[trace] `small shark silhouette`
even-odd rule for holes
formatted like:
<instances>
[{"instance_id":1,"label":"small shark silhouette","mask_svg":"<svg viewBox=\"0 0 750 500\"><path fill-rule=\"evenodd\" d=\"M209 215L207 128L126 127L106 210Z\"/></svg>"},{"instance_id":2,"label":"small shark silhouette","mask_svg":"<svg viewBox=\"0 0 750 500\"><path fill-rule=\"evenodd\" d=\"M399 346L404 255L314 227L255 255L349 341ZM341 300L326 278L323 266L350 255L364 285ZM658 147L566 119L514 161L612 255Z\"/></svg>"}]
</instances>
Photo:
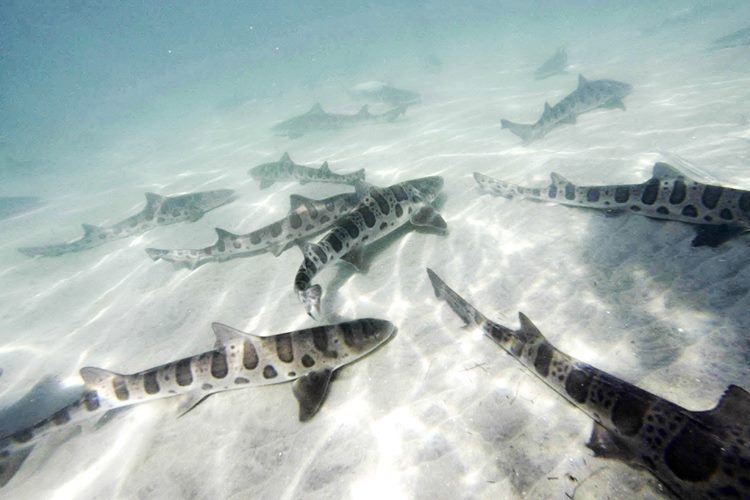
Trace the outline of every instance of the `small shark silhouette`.
<instances>
[{"instance_id":1,"label":"small shark silhouette","mask_svg":"<svg viewBox=\"0 0 750 500\"><path fill-rule=\"evenodd\" d=\"M379 81L370 81L359 84L354 87L352 92L354 96L360 98L375 102L387 104L394 106L403 106L415 104L419 101L420 97L418 93L408 90L400 89Z\"/></svg>"},{"instance_id":2,"label":"small shark silhouette","mask_svg":"<svg viewBox=\"0 0 750 500\"><path fill-rule=\"evenodd\" d=\"M349 174L336 174L331 171L326 161L317 169L294 163L288 153L284 153L279 161L262 164L252 168L247 173L254 179L260 181L260 189L266 189L276 182L285 181L298 181L302 185L312 182L354 185L365 180L365 170L361 169Z\"/></svg>"},{"instance_id":3,"label":"small shark silhouette","mask_svg":"<svg viewBox=\"0 0 750 500\"><path fill-rule=\"evenodd\" d=\"M367 105L362 106L358 113L351 115L329 113L323 110L320 104L316 103L307 113L289 119L274 126L273 130L280 135L292 138L297 138L309 133L324 130L336 130L364 123L373 123L392 122L406 112L406 106L402 105L378 115L371 114Z\"/></svg>"},{"instance_id":4,"label":"small shark silhouette","mask_svg":"<svg viewBox=\"0 0 750 500\"><path fill-rule=\"evenodd\" d=\"M750 45L750 26L725 36L717 39L713 43L711 48L715 50Z\"/></svg>"}]
</instances>

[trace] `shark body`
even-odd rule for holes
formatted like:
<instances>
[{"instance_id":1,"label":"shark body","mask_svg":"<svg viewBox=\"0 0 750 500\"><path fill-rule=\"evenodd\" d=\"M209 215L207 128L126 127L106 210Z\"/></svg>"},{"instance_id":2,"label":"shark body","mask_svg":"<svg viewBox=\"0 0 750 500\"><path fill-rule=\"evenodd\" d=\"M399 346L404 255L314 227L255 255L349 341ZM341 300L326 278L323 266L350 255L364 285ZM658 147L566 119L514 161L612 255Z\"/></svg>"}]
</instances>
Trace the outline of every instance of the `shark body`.
<instances>
[{"instance_id":1,"label":"shark body","mask_svg":"<svg viewBox=\"0 0 750 500\"><path fill-rule=\"evenodd\" d=\"M41 205L39 199L35 197L0 197L0 220L5 219L20 214L28 212L35 209Z\"/></svg>"},{"instance_id":2,"label":"shark body","mask_svg":"<svg viewBox=\"0 0 750 500\"><path fill-rule=\"evenodd\" d=\"M163 196L152 193L145 193L147 202L146 206L141 212L113 225L105 227L83 224L84 236L77 240L67 243L33 247L23 247L18 250L28 256L59 256L67 253L76 252L96 247L108 242L141 234L155 227L173 224L181 222L194 222L201 218L205 213L231 201L233 194L233 190L224 189L171 196Z\"/></svg>"},{"instance_id":3,"label":"shark body","mask_svg":"<svg viewBox=\"0 0 750 500\"><path fill-rule=\"evenodd\" d=\"M501 123L502 128L506 128L523 139L524 143L528 143L545 136L552 130L564 124L575 124L578 115L600 108L614 108L625 109L622 99L632 91L631 85L613 80L601 80L589 81L579 74L578 87L574 91L553 107L545 103L544 113L535 124L522 124L503 119Z\"/></svg>"},{"instance_id":4,"label":"shark body","mask_svg":"<svg viewBox=\"0 0 750 500\"><path fill-rule=\"evenodd\" d=\"M540 80L559 74L565 73L568 63L567 53L565 48L559 48L556 52L539 67L535 70L534 75L535 79Z\"/></svg>"},{"instance_id":5,"label":"shark body","mask_svg":"<svg viewBox=\"0 0 750 500\"><path fill-rule=\"evenodd\" d=\"M321 285L312 285L312 280L320 270L342 259L361 269L363 246L377 240L409 222L414 225L434 228L444 232L447 228L447 224L431 205L442 189L443 178L436 176L406 181L386 188L371 187L356 208L336 222L335 227L317 243L307 243L303 249L304 259L295 277L294 289L310 317L317 318L320 314Z\"/></svg>"},{"instance_id":6,"label":"shark body","mask_svg":"<svg viewBox=\"0 0 750 500\"><path fill-rule=\"evenodd\" d=\"M398 88L379 81L372 81L368 82L364 82L355 86L352 93L357 97L394 106L401 106L414 104L418 102L420 98L419 94L413 91Z\"/></svg>"},{"instance_id":7,"label":"shark body","mask_svg":"<svg viewBox=\"0 0 750 500\"><path fill-rule=\"evenodd\" d=\"M747 27L726 36L717 39L713 42L712 49L720 49L737 47L750 45L750 27Z\"/></svg>"},{"instance_id":8,"label":"shark body","mask_svg":"<svg viewBox=\"0 0 750 500\"><path fill-rule=\"evenodd\" d=\"M337 130L365 123L373 123L392 122L406 112L406 106L400 106L378 115L371 114L367 105L363 106L357 113L352 115L329 113L323 110L320 104L316 103L307 113L289 119L274 126L273 130L280 135L292 138L297 138L309 133L321 130Z\"/></svg>"},{"instance_id":9,"label":"shark body","mask_svg":"<svg viewBox=\"0 0 750 500\"><path fill-rule=\"evenodd\" d=\"M50 434L102 415L114 409L171 397L183 397L181 408L184 414L212 394L223 391L293 382L292 391L299 403L299 420L306 421L313 417L323 403L334 371L363 357L390 339L396 332L394 325L384 320L367 318L263 337L243 332L218 323L212 325L217 340L213 350L133 374L126 375L91 367L81 368L80 374L85 384L85 392L78 400L32 426L0 439L0 486L8 482L38 441Z\"/></svg>"},{"instance_id":10,"label":"shark body","mask_svg":"<svg viewBox=\"0 0 750 500\"><path fill-rule=\"evenodd\" d=\"M262 164L252 168L247 172L252 178L259 181L261 189L265 189L276 182L289 181L297 181L303 185L311 182L354 185L365 180L365 170L361 169L349 174L338 174L331 171L326 161L317 169L294 163L288 153L284 153L279 161Z\"/></svg>"},{"instance_id":11,"label":"shark body","mask_svg":"<svg viewBox=\"0 0 750 500\"><path fill-rule=\"evenodd\" d=\"M269 251L276 257L292 245L298 244L310 237L327 229L356 206L360 197L357 193L346 193L320 200L311 199L298 195L290 195L291 212L281 220L249 233L238 235L216 227L217 241L213 245L200 249L178 249L172 250L149 248L145 250L153 260L163 260L184 265L192 269L208 262L219 262Z\"/></svg>"},{"instance_id":12,"label":"shark body","mask_svg":"<svg viewBox=\"0 0 750 500\"><path fill-rule=\"evenodd\" d=\"M523 187L495 179L479 173L473 175L481 188L491 193L508 198L517 197L613 212L628 212L653 218L682 222L699 225L698 235L693 242L693 246L716 246L735 234L750 230L750 191L700 183L686 175L674 167L665 163L656 163L653 168L652 177L644 183L631 185L577 186L558 174L552 172L550 185L544 189Z\"/></svg>"},{"instance_id":13,"label":"shark body","mask_svg":"<svg viewBox=\"0 0 750 500\"><path fill-rule=\"evenodd\" d=\"M750 393L735 385L730 385L715 408L708 411L691 411L563 353L552 345L523 313L519 313L520 327L517 331L494 323L451 289L432 271L427 269L436 296L446 301L450 307L467 325L479 328L498 345L551 388L594 420L594 427L587 446L598 456L620 459L648 470L677 496L687 499L750 498Z\"/></svg>"}]
</instances>

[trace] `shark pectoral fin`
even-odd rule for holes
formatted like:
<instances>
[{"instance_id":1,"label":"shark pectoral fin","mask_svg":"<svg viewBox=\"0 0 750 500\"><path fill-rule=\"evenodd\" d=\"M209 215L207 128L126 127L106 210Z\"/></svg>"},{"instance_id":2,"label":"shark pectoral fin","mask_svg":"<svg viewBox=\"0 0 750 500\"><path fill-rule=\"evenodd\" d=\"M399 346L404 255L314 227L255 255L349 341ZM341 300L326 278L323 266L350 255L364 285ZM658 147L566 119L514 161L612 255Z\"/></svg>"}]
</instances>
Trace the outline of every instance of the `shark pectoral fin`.
<instances>
[{"instance_id":1,"label":"shark pectoral fin","mask_svg":"<svg viewBox=\"0 0 750 500\"><path fill-rule=\"evenodd\" d=\"M730 385L725 391L714 409L701 413L709 415L720 420L726 420L730 422L735 422L739 420L745 419L750 412L750 392L736 385Z\"/></svg>"},{"instance_id":2,"label":"shark pectoral fin","mask_svg":"<svg viewBox=\"0 0 750 500\"><path fill-rule=\"evenodd\" d=\"M591 449L596 457L621 460L627 463L633 462L634 456L622 443L614 434L598 423L594 423L591 435L585 446Z\"/></svg>"},{"instance_id":3,"label":"shark pectoral fin","mask_svg":"<svg viewBox=\"0 0 750 500\"><path fill-rule=\"evenodd\" d=\"M691 246L695 247L706 246L713 248L717 247L734 237L746 231L742 227L723 225L697 225L695 228L696 234L695 238L691 241Z\"/></svg>"},{"instance_id":4,"label":"shark pectoral fin","mask_svg":"<svg viewBox=\"0 0 750 500\"><path fill-rule=\"evenodd\" d=\"M260 190L265 189L269 187L274 184L275 181L268 179L264 179L260 180Z\"/></svg>"},{"instance_id":5,"label":"shark pectoral fin","mask_svg":"<svg viewBox=\"0 0 750 500\"><path fill-rule=\"evenodd\" d=\"M115 408L107 411L94 423L93 428L98 430L117 417L126 413L132 410L134 406L122 406L124 407Z\"/></svg>"},{"instance_id":6,"label":"shark pectoral fin","mask_svg":"<svg viewBox=\"0 0 750 500\"><path fill-rule=\"evenodd\" d=\"M626 108L623 101L619 98L612 98L604 104L602 106L603 108L610 109L620 109L624 111L626 110Z\"/></svg>"},{"instance_id":7,"label":"shark pectoral fin","mask_svg":"<svg viewBox=\"0 0 750 500\"><path fill-rule=\"evenodd\" d=\"M211 325L216 339L214 347L217 349L233 344L237 344L245 341L251 339L257 340L257 337L250 333L242 331L221 323L215 322Z\"/></svg>"},{"instance_id":8,"label":"shark pectoral fin","mask_svg":"<svg viewBox=\"0 0 750 500\"><path fill-rule=\"evenodd\" d=\"M195 392L187 393L177 397L178 401L177 413L179 418L184 416L212 395L197 391Z\"/></svg>"},{"instance_id":9,"label":"shark pectoral fin","mask_svg":"<svg viewBox=\"0 0 750 500\"><path fill-rule=\"evenodd\" d=\"M12 453L6 457L0 458L0 487L5 486L12 478L20 468L33 449L33 445L27 448L21 449Z\"/></svg>"},{"instance_id":10,"label":"shark pectoral fin","mask_svg":"<svg viewBox=\"0 0 750 500\"><path fill-rule=\"evenodd\" d=\"M317 413L326 397L333 373L333 369L325 369L318 371L314 371L297 379L292 386L293 393L299 404L299 420L302 422L308 421Z\"/></svg>"},{"instance_id":11,"label":"shark pectoral fin","mask_svg":"<svg viewBox=\"0 0 750 500\"><path fill-rule=\"evenodd\" d=\"M342 259L354 267L356 271L361 272L365 272L367 268L364 261L364 249L361 245L353 248L346 254L342 256Z\"/></svg>"},{"instance_id":12,"label":"shark pectoral fin","mask_svg":"<svg viewBox=\"0 0 750 500\"><path fill-rule=\"evenodd\" d=\"M429 206L423 206L413 214L410 220L411 223L416 226L434 228L444 233L447 229L447 223L435 209Z\"/></svg>"}]
</instances>

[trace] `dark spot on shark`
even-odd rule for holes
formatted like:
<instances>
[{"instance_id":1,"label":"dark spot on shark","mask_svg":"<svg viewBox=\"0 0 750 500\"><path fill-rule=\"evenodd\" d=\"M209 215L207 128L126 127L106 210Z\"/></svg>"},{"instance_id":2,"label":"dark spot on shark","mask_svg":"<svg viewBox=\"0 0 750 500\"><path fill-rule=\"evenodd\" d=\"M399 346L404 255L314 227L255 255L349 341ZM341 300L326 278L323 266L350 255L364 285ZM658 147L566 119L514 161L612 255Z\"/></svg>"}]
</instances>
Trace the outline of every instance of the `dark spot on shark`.
<instances>
[{"instance_id":1,"label":"dark spot on shark","mask_svg":"<svg viewBox=\"0 0 750 500\"><path fill-rule=\"evenodd\" d=\"M738 207L744 212L750 212L750 192L744 192L739 198Z\"/></svg>"},{"instance_id":2,"label":"dark spot on shark","mask_svg":"<svg viewBox=\"0 0 750 500\"><path fill-rule=\"evenodd\" d=\"M326 215L322 215L320 219L320 223L324 224L329 222L331 220L329 216Z\"/></svg>"},{"instance_id":3,"label":"dark spot on shark","mask_svg":"<svg viewBox=\"0 0 750 500\"><path fill-rule=\"evenodd\" d=\"M312 274L314 274L317 272L317 268L313 262L308 258L304 258L304 268Z\"/></svg>"},{"instance_id":4,"label":"dark spot on shark","mask_svg":"<svg viewBox=\"0 0 750 500\"><path fill-rule=\"evenodd\" d=\"M401 185L395 185L390 188L394 196L398 202L404 201L408 199L408 196L406 192Z\"/></svg>"},{"instance_id":5,"label":"dark spot on shark","mask_svg":"<svg viewBox=\"0 0 750 500\"><path fill-rule=\"evenodd\" d=\"M557 194L557 186L553 184L549 186L548 195L551 198L556 198Z\"/></svg>"},{"instance_id":6,"label":"dark spot on shark","mask_svg":"<svg viewBox=\"0 0 750 500\"><path fill-rule=\"evenodd\" d=\"M247 384L250 382L249 379L248 379L244 377L238 377L234 379L234 383L237 384Z\"/></svg>"},{"instance_id":7,"label":"dark spot on shark","mask_svg":"<svg viewBox=\"0 0 750 500\"><path fill-rule=\"evenodd\" d=\"M270 230L272 238L273 237L278 237L282 232L282 226L280 222L276 222L270 226Z\"/></svg>"},{"instance_id":8,"label":"dark spot on shark","mask_svg":"<svg viewBox=\"0 0 750 500\"><path fill-rule=\"evenodd\" d=\"M224 252L226 248L224 241L220 239L217 243L217 250L220 252Z\"/></svg>"},{"instance_id":9,"label":"dark spot on shark","mask_svg":"<svg viewBox=\"0 0 750 500\"><path fill-rule=\"evenodd\" d=\"M160 389L157 378L157 370L150 370L144 374L143 381L144 385L144 389L147 394L153 394L158 393Z\"/></svg>"},{"instance_id":10,"label":"dark spot on shark","mask_svg":"<svg viewBox=\"0 0 750 500\"><path fill-rule=\"evenodd\" d=\"M315 363L315 361L310 355L306 354L301 358L301 362L304 367L308 368L312 367Z\"/></svg>"},{"instance_id":11,"label":"dark spot on shark","mask_svg":"<svg viewBox=\"0 0 750 500\"><path fill-rule=\"evenodd\" d=\"M271 379L276 377L277 376L277 372L274 367L270 365L266 365L263 370L263 377L267 379Z\"/></svg>"},{"instance_id":12,"label":"dark spot on shark","mask_svg":"<svg viewBox=\"0 0 750 500\"><path fill-rule=\"evenodd\" d=\"M403 214L403 209L401 205L400 204L396 204L395 207L395 213L397 217L401 217Z\"/></svg>"},{"instance_id":13,"label":"dark spot on shark","mask_svg":"<svg viewBox=\"0 0 750 500\"><path fill-rule=\"evenodd\" d=\"M663 206L659 206L661 207L657 208L656 212L663 215L669 215L670 213L669 209Z\"/></svg>"},{"instance_id":14,"label":"dark spot on shark","mask_svg":"<svg viewBox=\"0 0 750 500\"><path fill-rule=\"evenodd\" d=\"M387 228L388 224L385 222L384 222L380 224L380 230L385 230L383 229Z\"/></svg>"},{"instance_id":15,"label":"dark spot on shark","mask_svg":"<svg viewBox=\"0 0 750 500\"><path fill-rule=\"evenodd\" d=\"M724 188L720 186L716 186L706 185L703 192L701 200L704 206L708 208L712 209L716 207L721 196L723 192Z\"/></svg>"},{"instance_id":16,"label":"dark spot on shark","mask_svg":"<svg viewBox=\"0 0 750 500\"><path fill-rule=\"evenodd\" d=\"M67 408L63 408L55 413L52 417L52 421L57 425L62 425L70 421L71 419L70 415Z\"/></svg>"},{"instance_id":17,"label":"dark spot on shark","mask_svg":"<svg viewBox=\"0 0 750 500\"><path fill-rule=\"evenodd\" d=\"M685 199L686 195L686 186L683 181L678 179L674 181L671 194L669 200L670 204L678 204L682 203Z\"/></svg>"},{"instance_id":18,"label":"dark spot on shark","mask_svg":"<svg viewBox=\"0 0 750 500\"><path fill-rule=\"evenodd\" d=\"M589 389L592 379L592 375L586 371L577 369L573 369L568 375L568 377L565 383L565 390L573 399L579 403L585 402L587 398Z\"/></svg>"},{"instance_id":19,"label":"dark spot on shark","mask_svg":"<svg viewBox=\"0 0 750 500\"><path fill-rule=\"evenodd\" d=\"M256 232L252 232L250 235L250 242L254 245L260 244L261 240L260 236L257 231Z\"/></svg>"},{"instance_id":20,"label":"dark spot on shark","mask_svg":"<svg viewBox=\"0 0 750 500\"><path fill-rule=\"evenodd\" d=\"M377 204L380 211L383 215L389 214L390 208L388 203L381 193L376 191L372 193L372 197Z\"/></svg>"},{"instance_id":21,"label":"dark spot on shark","mask_svg":"<svg viewBox=\"0 0 750 500\"><path fill-rule=\"evenodd\" d=\"M645 204L650 205L654 204L658 197L660 182L658 179L652 179L646 183L641 196L641 201Z\"/></svg>"},{"instance_id":22,"label":"dark spot on shark","mask_svg":"<svg viewBox=\"0 0 750 500\"><path fill-rule=\"evenodd\" d=\"M698 216L698 213L696 209L693 205L687 205L682 209L681 214L684 216L689 217L693 217L693 218Z\"/></svg>"},{"instance_id":23,"label":"dark spot on shark","mask_svg":"<svg viewBox=\"0 0 750 500\"><path fill-rule=\"evenodd\" d=\"M631 211L637 212L641 211L641 208L639 206L635 205L634 205L630 207Z\"/></svg>"},{"instance_id":24,"label":"dark spot on shark","mask_svg":"<svg viewBox=\"0 0 750 500\"><path fill-rule=\"evenodd\" d=\"M338 253L342 248L342 244L338 237L334 234L330 234L327 239L328 242L334 250L334 251Z\"/></svg>"},{"instance_id":25,"label":"dark spot on shark","mask_svg":"<svg viewBox=\"0 0 750 500\"><path fill-rule=\"evenodd\" d=\"M629 188L625 187L616 187L614 198L617 203L623 203L627 202L630 196L630 192Z\"/></svg>"},{"instance_id":26,"label":"dark spot on shark","mask_svg":"<svg viewBox=\"0 0 750 500\"><path fill-rule=\"evenodd\" d=\"M211 360L210 367L211 375L215 378L221 379L227 376L228 370L227 362L226 353L224 349L219 349L213 351L211 355Z\"/></svg>"},{"instance_id":27,"label":"dark spot on shark","mask_svg":"<svg viewBox=\"0 0 750 500\"><path fill-rule=\"evenodd\" d=\"M292 362L294 358L292 340L290 334L283 334L275 336L275 345L277 354L280 360L286 363Z\"/></svg>"},{"instance_id":28,"label":"dark spot on shark","mask_svg":"<svg viewBox=\"0 0 750 500\"><path fill-rule=\"evenodd\" d=\"M313 327L311 331L313 339L313 344L315 348L319 351L323 352L327 352L328 348L328 337L325 328L321 327Z\"/></svg>"},{"instance_id":29,"label":"dark spot on shark","mask_svg":"<svg viewBox=\"0 0 750 500\"><path fill-rule=\"evenodd\" d=\"M175 379L178 385L183 386L190 385L193 380L191 369L190 357L177 362L175 366Z\"/></svg>"},{"instance_id":30,"label":"dark spot on shark","mask_svg":"<svg viewBox=\"0 0 750 500\"><path fill-rule=\"evenodd\" d=\"M342 330L345 344L350 347L355 347L357 343L356 344L356 339L351 323L340 323L340 329Z\"/></svg>"},{"instance_id":31,"label":"dark spot on shark","mask_svg":"<svg viewBox=\"0 0 750 500\"><path fill-rule=\"evenodd\" d=\"M643 396L626 393L621 393L618 398L612 409L612 420L614 424L621 433L626 436L633 436L639 431L643 424L644 418L648 408L648 403Z\"/></svg>"},{"instance_id":32,"label":"dark spot on shark","mask_svg":"<svg viewBox=\"0 0 750 500\"><path fill-rule=\"evenodd\" d=\"M575 197L575 189L573 185L571 184L566 184L565 187L565 198L569 200L573 200Z\"/></svg>"},{"instance_id":33,"label":"dark spot on shark","mask_svg":"<svg viewBox=\"0 0 750 500\"><path fill-rule=\"evenodd\" d=\"M243 364L244 368L248 370L252 370L256 368L259 362L258 354L252 342L246 339L243 344Z\"/></svg>"},{"instance_id":34,"label":"dark spot on shark","mask_svg":"<svg viewBox=\"0 0 750 500\"><path fill-rule=\"evenodd\" d=\"M294 229L300 228L302 224L302 220L300 216L296 213L292 213L289 218L290 226Z\"/></svg>"},{"instance_id":35,"label":"dark spot on shark","mask_svg":"<svg viewBox=\"0 0 750 500\"><path fill-rule=\"evenodd\" d=\"M157 223L161 224L162 223L165 221L164 217L158 217L157 219Z\"/></svg>"},{"instance_id":36,"label":"dark spot on shark","mask_svg":"<svg viewBox=\"0 0 750 500\"><path fill-rule=\"evenodd\" d=\"M342 225L343 227L347 232L351 238L356 238L359 234L359 230L355 224L350 220L346 220Z\"/></svg>"},{"instance_id":37,"label":"dark spot on shark","mask_svg":"<svg viewBox=\"0 0 750 500\"><path fill-rule=\"evenodd\" d=\"M547 377L549 373L549 369L553 354L553 349L548 343L544 343L539 346L537 351L536 356L534 360L534 366L537 372L543 377Z\"/></svg>"},{"instance_id":38,"label":"dark spot on shark","mask_svg":"<svg viewBox=\"0 0 750 500\"><path fill-rule=\"evenodd\" d=\"M202 383L201 389L205 391L209 390L213 388L213 385L208 383L204 383L203 385Z\"/></svg>"},{"instance_id":39,"label":"dark spot on shark","mask_svg":"<svg viewBox=\"0 0 750 500\"><path fill-rule=\"evenodd\" d=\"M12 435L12 439L17 442L20 443L24 443L30 441L33 437L33 433L28 429L16 433Z\"/></svg>"},{"instance_id":40,"label":"dark spot on shark","mask_svg":"<svg viewBox=\"0 0 750 500\"><path fill-rule=\"evenodd\" d=\"M309 215L312 219L316 219L318 216L318 211L316 207L313 204L309 203L305 203L306 208L308 209L308 213Z\"/></svg>"},{"instance_id":41,"label":"dark spot on shark","mask_svg":"<svg viewBox=\"0 0 750 500\"><path fill-rule=\"evenodd\" d=\"M366 206L361 206L358 210L364 221L366 226L371 229L376 223L376 219L374 215L370 209Z\"/></svg>"},{"instance_id":42,"label":"dark spot on shark","mask_svg":"<svg viewBox=\"0 0 750 500\"><path fill-rule=\"evenodd\" d=\"M733 215L732 211L726 208L725 208L721 210L719 215L721 219L727 220L731 220L733 219Z\"/></svg>"},{"instance_id":43,"label":"dark spot on shark","mask_svg":"<svg viewBox=\"0 0 750 500\"><path fill-rule=\"evenodd\" d=\"M702 429L698 423L688 421L682 431L666 446L664 458L666 464L677 477L685 481L698 482L708 480L718 468L722 451L719 443L709 433Z\"/></svg>"},{"instance_id":44,"label":"dark spot on shark","mask_svg":"<svg viewBox=\"0 0 750 500\"><path fill-rule=\"evenodd\" d=\"M100 404L97 392L95 391L87 391L83 397L84 401L84 405L88 411L93 411L99 408Z\"/></svg>"},{"instance_id":45,"label":"dark spot on shark","mask_svg":"<svg viewBox=\"0 0 750 500\"><path fill-rule=\"evenodd\" d=\"M587 192L587 201L590 202L596 202L599 200L600 196L600 189L595 187L593 188L589 188Z\"/></svg>"},{"instance_id":46,"label":"dark spot on shark","mask_svg":"<svg viewBox=\"0 0 750 500\"><path fill-rule=\"evenodd\" d=\"M707 216L704 216L704 220L707 222L711 222L713 219L713 217L709 215L705 215Z\"/></svg>"},{"instance_id":47,"label":"dark spot on shark","mask_svg":"<svg viewBox=\"0 0 750 500\"><path fill-rule=\"evenodd\" d=\"M327 211L332 212L336 211L335 210L335 204L331 201L326 201L325 203L325 207Z\"/></svg>"},{"instance_id":48,"label":"dark spot on shark","mask_svg":"<svg viewBox=\"0 0 750 500\"><path fill-rule=\"evenodd\" d=\"M309 225L306 225L305 230L308 231L312 231L314 228L315 227L311 224L307 224Z\"/></svg>"},{"instance_id":49,"label":"dark spot on shark","mask_svg":"<svg viewBox=\"0 0 750 500\"><path fill-rule=\"evenodd\" d=\"M115 376L112 381L112 385L117 399L123 401L129 399L129 393L126 381L124 377L120 376Z\"/></svg>"},{"instance_id":50,"label":"dark spot on shark","mask_svg":"<svg viewBox=\"0 0 750 500\"><path fill-rule=\"evenodd\" d=\"M318 258L322 264L326 264L328 259L328 256L320 245L312 245L312 248L311 246L313 252Z\"/></svg>"}]
</instances>

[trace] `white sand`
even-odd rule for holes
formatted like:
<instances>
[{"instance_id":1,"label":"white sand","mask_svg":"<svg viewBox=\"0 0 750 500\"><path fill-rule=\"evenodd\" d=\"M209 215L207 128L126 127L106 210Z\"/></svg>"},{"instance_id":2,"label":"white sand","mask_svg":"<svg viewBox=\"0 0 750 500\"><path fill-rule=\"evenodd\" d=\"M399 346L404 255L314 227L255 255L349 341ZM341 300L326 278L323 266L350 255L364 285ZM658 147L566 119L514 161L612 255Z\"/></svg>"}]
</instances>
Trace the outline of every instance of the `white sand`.
<instances>
[{"instance_id":1,"label":"white sand","mask_svg":"<svg viewBox=\"0 0 750 500\"><path fill-rule=\"evenodd\" d=\"M568 45L572 73L534 82L532 72L557 43L506 62L500 53L468 56L461 46L445 56L443 72L425 75L418 67L388 74L383 69L264 100L249 101L158 136L129 130L80 174L45 178L40 188L46 208L3 222L0 255L0 401L11 403L44 375L56 374L75 382L78 368L91 365L129 373L212 348L211 322L218 321L249 331L272 334L311 325L291 288L300 259L298 250L204 266L192 272L148 260L145 247L199 247L214 243L213 226L244 233L283 216L291 193L320 198L344 190L336 186L282 184L261 192L246 174L248 168L290 152L294 161L316 165L327 159L335 172L366 168L369 181L384 185L423 175L444 175L447 198L442 211L451 231L447 238L411 230L381 246L367 275L352 274L345 266L323 272L316 280L325 290L324 306L345 318L382 317L398 325L398 336L385 347L340 373L321 412L308 424L300 424L289 385L216 394L183 418L174 418L174 400L143 405L97 429L90 428L60 444L53 439L39 446L1 495L10 498L466 498L558 498L578 487L577 498L660 497L654 478L618 462L593 458L586 446L590 419L548 389L488 339L464 329L450 310L434 298L424 268L429 266L488 316L515 327L517 311L524 311L553 343L570 354L693 410L710 409L730 382L750 388L750 256L747 237L735 239L717 249L691 247L692 227L631 216L608 218L599 213L480 195L471 176L474 170L522 184L544 186L552 169L581 184L630 183L646 180L655 161L678 157L722 183L750 189L750 50L705 51L706 42L727 32L726 25L705 28L698 36L639 38L638 31ZM57 258L29 260L14 248L78 237L81 223L110 224L140 209L145 191L168 193L226 187L237 189L239 199L193 223L156 229L140 237ZM400 86L421 92L424 99L398 122L290 140L269 135L272 123L306 110L317 100L332 112L355 112L360 106L340 90L383 75ZM628 109L595 111L528 147L498 125L500 117L527 123L538 118L546 98L553 104L574 89L578 71L590 79L609 78L631 82L635 92L624 100ZM621 44L619 51L601 51L602 43Z\"/></svg>"}]
</instances>

